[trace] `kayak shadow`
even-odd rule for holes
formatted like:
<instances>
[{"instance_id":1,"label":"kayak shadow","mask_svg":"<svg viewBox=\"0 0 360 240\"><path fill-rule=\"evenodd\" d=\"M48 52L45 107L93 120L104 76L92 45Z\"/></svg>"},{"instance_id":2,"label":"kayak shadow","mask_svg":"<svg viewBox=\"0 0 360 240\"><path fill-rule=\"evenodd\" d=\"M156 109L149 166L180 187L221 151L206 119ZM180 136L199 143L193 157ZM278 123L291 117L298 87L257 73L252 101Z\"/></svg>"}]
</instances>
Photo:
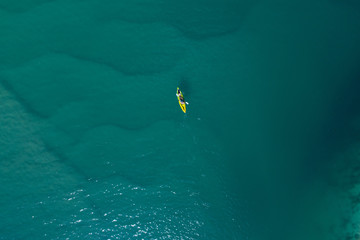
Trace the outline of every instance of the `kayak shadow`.
<instances>
[{"instance_id":1,"label":"kayak shadow","mask_svg":"<svg viewBox=\"0 0 360 240\"><path fill-rule=\"evenodd\" d=\"M179 87L182 92L183 92L184 96L185 97L189 97L191 95L191 91L189 82L187 78L183 77L182 77L179 83Z\"/></svg>"}]
</instances>

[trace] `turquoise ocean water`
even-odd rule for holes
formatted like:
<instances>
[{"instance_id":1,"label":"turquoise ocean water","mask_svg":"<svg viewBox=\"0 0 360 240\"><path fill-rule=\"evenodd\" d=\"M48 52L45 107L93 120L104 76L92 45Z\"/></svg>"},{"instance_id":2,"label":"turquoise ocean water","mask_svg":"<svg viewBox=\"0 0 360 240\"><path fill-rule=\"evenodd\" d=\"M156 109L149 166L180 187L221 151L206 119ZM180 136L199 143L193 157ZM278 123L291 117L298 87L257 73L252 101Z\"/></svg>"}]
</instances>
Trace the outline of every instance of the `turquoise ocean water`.
<instances>
[{"instance_id":1,"label":"turquoise ocean water","mask_svg":"<svg viewBox=\"0 0 360 240\"><path fill-rule=\"evenodd\" d=\"M357 1L315 0L276 1L204 0L136 0L130 1L100 0L22 0L16 1L0 0L0 239L237 239L252 240L343 239L354 240L360 238L360 94L360 5ZM175 94L178 85L189 103L187 114L181 112Z\"/></svg>"}]
</instances>

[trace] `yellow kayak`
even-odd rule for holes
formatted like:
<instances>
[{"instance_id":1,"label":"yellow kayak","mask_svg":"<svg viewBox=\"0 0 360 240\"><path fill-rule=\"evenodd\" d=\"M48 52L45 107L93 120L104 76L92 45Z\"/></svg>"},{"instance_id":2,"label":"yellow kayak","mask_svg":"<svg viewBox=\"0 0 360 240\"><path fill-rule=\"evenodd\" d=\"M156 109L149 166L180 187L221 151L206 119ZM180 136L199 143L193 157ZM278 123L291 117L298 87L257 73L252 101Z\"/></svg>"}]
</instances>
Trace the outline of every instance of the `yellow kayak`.
<instances>
[{"instance_id":1,"label":"yellow kayak","mask_svg":"<svg viewBox=\"0 0 360 240\"><path fill-rule=\"evenodd\" d=\"M185 101L183 97L183 93L179 90L179 86L177 89L177 95L179 91L180 93L180 96L179 96L177 96L179 103L180 106L183 112L186 113L186 106ZM180 101L180 97L181 95L182 99L182 101Z\"/></svg>"}]
</instances>

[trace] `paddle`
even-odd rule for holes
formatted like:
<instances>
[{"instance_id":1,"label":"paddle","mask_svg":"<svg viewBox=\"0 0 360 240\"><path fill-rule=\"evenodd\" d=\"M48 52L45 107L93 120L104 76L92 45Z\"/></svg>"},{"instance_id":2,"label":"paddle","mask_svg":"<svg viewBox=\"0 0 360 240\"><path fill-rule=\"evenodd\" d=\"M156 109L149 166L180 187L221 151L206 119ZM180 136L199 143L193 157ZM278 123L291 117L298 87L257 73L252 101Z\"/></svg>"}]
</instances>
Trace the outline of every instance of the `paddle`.
<instances>
[{"instance_id":1,"label":"paddle","mask_svg":"<svg viewBox=\"0 0 360 240\"><path fill-rule=\"evenodd\" d=\"M187 102L184 103L187 105L189 105L189 103ZM177 92L176 96L179 96Z\"/></svg>"}]
</instances>

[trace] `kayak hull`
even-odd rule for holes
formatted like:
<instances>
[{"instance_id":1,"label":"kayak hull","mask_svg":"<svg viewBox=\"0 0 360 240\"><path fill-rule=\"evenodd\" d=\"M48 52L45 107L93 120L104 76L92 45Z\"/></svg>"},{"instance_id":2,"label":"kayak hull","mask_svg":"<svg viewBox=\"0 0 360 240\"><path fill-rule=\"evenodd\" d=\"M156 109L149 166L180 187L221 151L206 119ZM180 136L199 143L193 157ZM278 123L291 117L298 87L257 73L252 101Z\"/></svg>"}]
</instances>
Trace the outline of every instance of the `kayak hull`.
<instances>
[{"instance_id":1,"label":"kayak hull","mask_svg":"<svg viewBox=\"0 0 360 240\"><path fill-rule=\"evenodd\" d=\"M185 114L186 112L186 104L185 103L181 103L180 98L181 97L177 96L180 107ZM180 90L180 94L182 98L183 96L183 94ZM178 92L179 88L177 88L177 92L176 93Z\"/></svg>"}]
</instances>

